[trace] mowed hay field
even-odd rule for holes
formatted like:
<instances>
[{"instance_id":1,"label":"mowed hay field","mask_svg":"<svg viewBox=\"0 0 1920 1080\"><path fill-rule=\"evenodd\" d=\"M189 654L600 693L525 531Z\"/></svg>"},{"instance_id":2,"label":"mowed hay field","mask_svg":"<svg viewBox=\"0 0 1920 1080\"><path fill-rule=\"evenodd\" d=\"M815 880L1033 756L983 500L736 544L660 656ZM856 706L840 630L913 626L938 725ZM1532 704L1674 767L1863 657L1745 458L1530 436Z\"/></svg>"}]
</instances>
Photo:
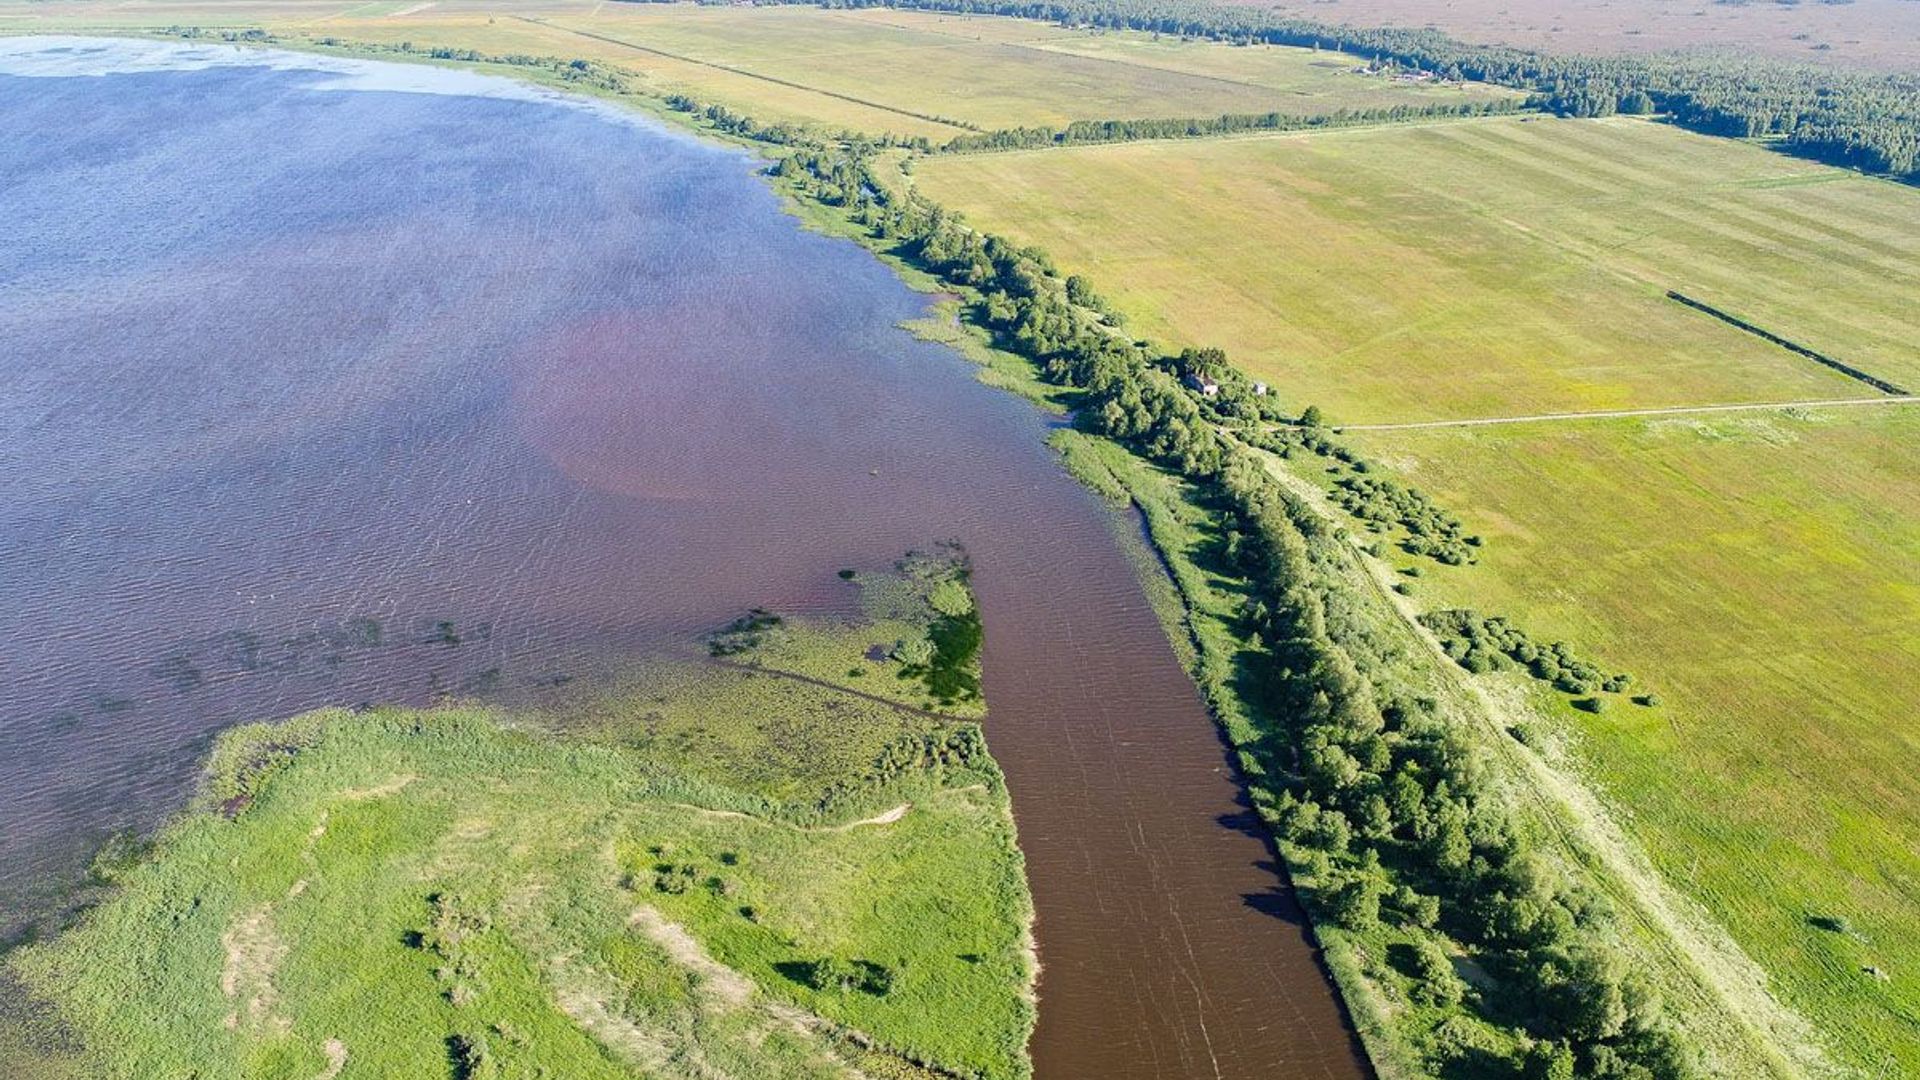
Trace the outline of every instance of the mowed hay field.
<instances>
[{"instance_id":1,"label":"mowed hay field","mask_svg":"<svg viewBox=\"0 0 1920 1080\"><path fill-rule=\"evenodd\" d=\"M1641 120L1503 119L1198 142L1161 142L931 159L916 164L919 189L985 228L1038 244L1109 292L1140 335L1176 344L1221 345L1245 370L1275 383L1294 402L1320 404L1333 422L1370 423L1698 404L1871 396L1875 391L1664 298L1674 288L1897 383L1920 383L1920 203L1912 190Z\"/></svg>"},{"instance_id":2,"label":"mowed hay field","mask_svg":"<svg viewBox=\"0 0 1920 1080\"><path fill-rule=\"evenodd\" d=\"M1465 606L1513 618L1539 641L1567 640L1663 699L1656 709L1619 702L1598 717L1566 707L1563 695L1541 695L1558 731L1573 733L1576 757L1670 881L1706 904L1771 976L1774 988L1843 1059L1875 1076L1920 1075L1920 728L1913 720L1920 670L1920 404L1359 433L1356 445L1453 509L1487 539L1478 567L1427 567L1411 585L1422 608ZM1846 933L1820 928L1815 917L1844 919Z\"/></svg>"},{"instance_id":3,"label":"mowed hay field","mask_svg":"<svg viewBox=\"0 0 1920 1080\"><path fill-rule=\"evenodd\" d=\"M314 4L299 0L233 4L174 1L16 3L0 3L0 29L25 20L113 30L178 25L262 27L281 35L332 36L351 41L449 47L597 60L641 76L659 93L680 92L767 120L822 124L870 133L925 137L939 143L972 129L1064 124L1072 120L1153 117L1208 117L1230 112L1329 113L1337 110L1509 98L1514 92L1488 86L1413 85L1353 72L1362 60L1338 53L1279 47L1240 47L1129 34L1076 31L1034 21L879 10L839 11L808 7L739 8L565 0L500 3L453 0L437 3Z\"/></svg>"}]
</instances>

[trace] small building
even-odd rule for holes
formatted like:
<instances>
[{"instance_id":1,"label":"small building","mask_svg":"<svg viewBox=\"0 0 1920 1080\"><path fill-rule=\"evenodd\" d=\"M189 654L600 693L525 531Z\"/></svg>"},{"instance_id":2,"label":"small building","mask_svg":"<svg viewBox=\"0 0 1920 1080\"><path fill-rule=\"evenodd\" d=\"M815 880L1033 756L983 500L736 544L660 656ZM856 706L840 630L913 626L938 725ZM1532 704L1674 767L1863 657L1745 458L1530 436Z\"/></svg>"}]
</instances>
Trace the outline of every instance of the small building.
<instances>
[{"instance_id":1,"label":"small building","mask_svg":"<svg viewBox=\"0 0 1920 1080\"><path fill-rule=\"evenodd\" d=\"M1209 377L1197 372L1189 372L1183 380L1186 385L1209 398L1216 396L1219 390L1218 384Z\"/></svg>"},{"instance_id":2,"label":"small building","mask_svg":"<svg viewBox=\"0 0 1920 1080\"><path fill-rule=\"evenodd\" d=\"M1268 383L1260 382L1255 382L1253 385L1253 394L1258 397L1263 397L1267 395L1269 391Z\"/></svg>"}]
</instances>

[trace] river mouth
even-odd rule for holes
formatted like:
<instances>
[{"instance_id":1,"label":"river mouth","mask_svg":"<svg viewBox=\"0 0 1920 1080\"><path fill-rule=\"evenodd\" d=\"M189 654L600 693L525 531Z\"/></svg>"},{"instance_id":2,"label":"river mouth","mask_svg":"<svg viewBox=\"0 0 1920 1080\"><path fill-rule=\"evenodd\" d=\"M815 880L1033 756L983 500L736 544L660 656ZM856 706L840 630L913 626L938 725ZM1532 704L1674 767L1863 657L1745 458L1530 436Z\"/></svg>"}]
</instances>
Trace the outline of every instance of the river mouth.
<instances>
[{"instance_id":1,"label":"river mouth","mask_svg":"<svg viewBox=\"0 0 1920 1080\"><path fill-rule=\"evenodd\" d=\"M150 828L183 801L212 731L321 705L461 696L536 702L688 641L751 607L830 614L846 601L837 568L881 564L907 549L952 537L970 552L984 623L988 739L1009 780L1039 917L1041 1020L1031 1048L1041 1077L1358 1075L1352 1039L1204 709L1145 600L1110 510L1069 478L1044 442L1050 421L1023 401L979 384L965 360L897 329L929 306L857 246L802 231L739 153L475 75L214 49L25 39L0 53L0 188L12 228L0 243L0 468L11 480L0 518L0 678L0 907L44 911L108 832Z\"/></svg>"}]
</instances>

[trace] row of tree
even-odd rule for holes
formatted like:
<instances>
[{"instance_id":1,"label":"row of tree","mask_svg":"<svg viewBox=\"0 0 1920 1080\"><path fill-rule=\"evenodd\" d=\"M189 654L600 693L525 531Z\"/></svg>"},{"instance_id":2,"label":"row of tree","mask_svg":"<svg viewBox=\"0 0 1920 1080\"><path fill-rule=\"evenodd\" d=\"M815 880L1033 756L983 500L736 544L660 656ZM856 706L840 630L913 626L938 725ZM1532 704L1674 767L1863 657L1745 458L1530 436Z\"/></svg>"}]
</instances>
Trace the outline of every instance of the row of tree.
<instances>
[{"instance_id":1,"label":"row of tree","mask_svg":"<svg viewBox=\"0 0 1920 1080\"><path fill-rule=\"evenodd\" d=\"M1041 127L1018 127L955 137L940 147L940 151L955 153L1148 140L1200 138L1243 133L1329 129L1421 120L1498 115L1522 111L1522 101L1509 98L1498 100L1417 105L1409 104L1360 109L1342 109L1323 114L1301 115L1282 113L1228 114L1204 118L1158 118L1074 121L1063 128Z\"/></svg>"},{"instance_id":2,"label":"row of tree","mask_svg":"<svg viewBox=\"0 0 1920 1080\"><path fill-rule=\"evenodd\" d=\"M1455 79L1484 81L1534 92L1536 104L1568 116L1598 116L1620 113L1668 113L1680 125L1709 134L1776 137L1781 149L1810 159L1920 180L1920 74L1853 72L1770 60L1691 54L1603 57L1552 55L1505 46L1465 44L1430 29L1337 27L1250 6L1227 6L1204 0L824 0L827 7L890 7L1025 17L1068 25L1141 31L1243 44L1268 44L1337 49L1369 60ZM821 0L767 0L786 3L815 3Z\"/></svg>"},{"instance_id":3,"label":"row of tree","mask_svg":"<svg viewBox=\"0 0 1920 1080\"><path fill-rule=\"evenodd\" d=\"M1516 1070L1542 1076L1681 1077L1693 1074L1692 1055L1618 945L1616 919L1593 894L1567 880L1511 815L1483 755L1439 703L1416 692L1420 659L1401 654L1351 589L1346 546L1316 514L1284 491L1247 448L1222 437L1219 398L1194 390L1188 377L1228 368L1217 351L1164 358L1122 335L1100 308L1080 302L1043 252L978 232L919 196L893 196L864 174L864 160L823 148L794 156L786 176L806 190L815 183L837 199L852 191L851 214L896 253L979 299L976 310L1004 346L1035 360L1050 378L1080 390L1078 422L1183 475L1227 520L1225 552L1250 592L1241 623L1261 740L1250 748L1270 783L1254 792L1260 811L1301 857L1309 898L1319 915L1365 933L1385 922L1419 942L1411 962L1417 1000L1441 1009L1470 1009L1483 1021L1522 1036ZM1447 959L1453 947L1465 947L1494 983L1470 997Z\"/></svg>"}]
</instances>

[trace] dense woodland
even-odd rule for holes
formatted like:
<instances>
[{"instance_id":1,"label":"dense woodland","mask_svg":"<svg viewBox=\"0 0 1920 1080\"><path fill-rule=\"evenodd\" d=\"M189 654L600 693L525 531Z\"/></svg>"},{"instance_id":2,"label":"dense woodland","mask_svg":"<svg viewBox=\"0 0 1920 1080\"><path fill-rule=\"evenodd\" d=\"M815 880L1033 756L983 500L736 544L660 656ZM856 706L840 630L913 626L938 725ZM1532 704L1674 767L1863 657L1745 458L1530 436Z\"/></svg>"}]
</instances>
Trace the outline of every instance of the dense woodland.
<instances>
[{"instance_id":1,"label":"dense woodland","mask_svg":"<svg viewBox=\"0 0 1920 1080\"><path fill-rule=\"evenodd\" d=\"M1259 9L1174 0L880 0L828 0L825 6L901 8L1028 17L1067 25L1125 29L1246 44L1271 44L1336 49L1384 63L1532 91L1541 106L1570 117L1663 113L1685 128L1716 135L1775 138L1782 150L1815 160L1920 181L1920 74L1868 74L1767 60L1693 54L1608 57L1557 56L1509 47L1465 44L1432 30L1352 28L1285 17ZM770 0L774 2L813 3L817 0Z\"/></svg>"},{"instance_id":2,"label":"dense woodland","mask_svg":"<svg viewBox=\"0 0 1920 1080\"><path fill-rule=\"evenodd\" d=\"M1008 348L1038 363L1048 379L1080 390L1077 422L1176 472L1216 509L1224 525L1226 558L1249 588L1239 628L1252 658L1235 692L1252 707L1262 735L1248 747L1256 806L1294 853L1316 916L1365 935L1385 928L1414 943L1405 959L1418 1005L1445 1013L1463 1010L1513 1036L1513 1059L1482 1076L1630 1078L1691 1076L1696 1057L1618 944L1618 920L1603 900L1562 874L1510 812L1486 757L1447 709L1418 691L1420 657L1406 655L1352 590L1352 551L1330 525L1280 486L1245 445L1222 432L1260 433L1279 413L1271 398L1252 392L1216 349L1162 357L1124 336L1085 280L1061 277L1043 252L975 231L946 211L914 195L894 196L872 178L859 151L804 148L783 159L774 171L814 199L844 208L886 248L977 299L975 313ZM1495 981L1471 993L1449 958L1462 948ZM1287 437L1302 447L1328 443L1324 432L1304 417ZM1200 374L1221 382L1212 396L1191 389Z\"/></svg>"}]
</instances>

